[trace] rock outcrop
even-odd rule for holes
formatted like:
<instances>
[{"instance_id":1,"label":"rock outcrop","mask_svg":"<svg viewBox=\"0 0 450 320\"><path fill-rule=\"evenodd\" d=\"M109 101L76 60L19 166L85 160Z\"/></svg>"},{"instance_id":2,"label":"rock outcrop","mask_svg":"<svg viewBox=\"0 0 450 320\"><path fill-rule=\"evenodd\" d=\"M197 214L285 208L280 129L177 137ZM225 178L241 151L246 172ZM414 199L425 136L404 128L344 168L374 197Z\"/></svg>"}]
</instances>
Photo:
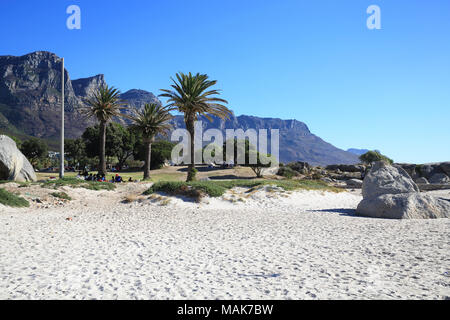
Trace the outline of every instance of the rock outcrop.
<instances>
[{"instance_id":1,"label":"rock outcrop","mask_svg":"<svg viewBox=\"0 0 450 320\"><path fill-rule=\"evenodd\" d=\"M384 162L376 162L363 181L363 199L359 204L356 211L359 215L379 218L404 219L450 218L450 201L445 199L433 197L425 194L421 194L417 186L407 172L400 167L396 166L392 166Z\"/></svg>"},{"instance_id":2,"label":"rock outcrop","mask_svg":"<svg viewBox=\"0 0 450 320\"><path fill-rule=\"evenodd\" d=\"M76 80L72 80L72 86L75 93L78 97L87 97L92 96L92 95L98 88L106 85L106 84L103 73L95 76L86 78L81 78Z\"/></svg>"},{"instance_id":3,"label":"rock outcrop","mask_svg":"<svg viewBox=\"0 0 450 320\"><path fill-rule=\"evenodd\" d=\"M419 177L421 178L416 178L418 179L414 180L416 184L429 184L428 180L426 178L422 177Z\"/></svg>"},{"instance_id":4,"label":"rock outcrop","mask_svg":"<svg viewBox=\"0 0 450 320\"><path fill-rule=\"evenodd\" d=\"M17 147L15 142L9 137L4 135L0 135L0 180L7 180L23 182L32 181L36 181L37 179L34 170L32 166L26 158L20 151Z\"/></svg>"},{"instance_id":5,"label":"rock outcrop","mask_svg":"<svg viewBox=\"0 0 450 320\"><path fill-rule=\"evenodd\" d=\"M346 181L346 185L349 187L356 188L362 188L363 182L362 180L358 179L350 179Z\"/></svg>"},{"instance_id":6,"label":"rock outcrop","mask_svg":"<svg viewBox=\"0 0 450 320\"><path fill-rule=\"evenodd\" d=\"M450 178L444 173L435 173L430 177L429 182L433 184L449 184L450 182Z\"/></svg>"},{"instance_id":7,"label":"rock outcrop","mask_svg":"<svg viewBox=\"0 0 450 320\"><path fill-rule=\"evenodd\" d=\"M326 166L326 170L331 170L331 171L335 170L339 170L342 172L363 172L365 171L365 167L364 165L356 164L352 165L338 164L333 164L335 165L330 165Z\"/></svg>"},{"instance_id":8,"label":"rock outcrop","mask_svg":"<svg viewBox=\"0 0 450 320\"><path fill-rule=\"evenodd\" d=\"M399 166L405 170L413 180L418 181L422 178L427 180L430 184L440 184L438 185L449 184L450 186L450 162L443 162L439 163L417 164L407 164L403 163L395 164L395 166Z\"/></svg>"},{"instance_id":9,"label":"rock outcrop","mask_svg":"<svg viewBox=\"0 0 450 320\"><path fill-rule=\"evenodd\" d=\"M446 173L449 177L450 175L450 162L444 162L440 163L440 166L443 172Z\"/></svg>"},{"instance_id":10,"label":"rock outcrop","mask_svg":"<svg viewBox=\"0 0 450 320\"><path fill-rule=\"evenodd\" d=\"M28 135L39 137L58 137L60 125L61 91L61 62L61 58L50 52L38 51L22 56L0 56L0 112L6 120L2 127L12 128L14 132L18 131ZM95 86L100 84L102 79L101 75L91 78L75 80L76 87L75 89L68 73L65 69L64 76L66 137L78 137L91 122L84 121L80 111L84 104L83 100L86 94L93 91Z\"/></svg>"}]
</instances>

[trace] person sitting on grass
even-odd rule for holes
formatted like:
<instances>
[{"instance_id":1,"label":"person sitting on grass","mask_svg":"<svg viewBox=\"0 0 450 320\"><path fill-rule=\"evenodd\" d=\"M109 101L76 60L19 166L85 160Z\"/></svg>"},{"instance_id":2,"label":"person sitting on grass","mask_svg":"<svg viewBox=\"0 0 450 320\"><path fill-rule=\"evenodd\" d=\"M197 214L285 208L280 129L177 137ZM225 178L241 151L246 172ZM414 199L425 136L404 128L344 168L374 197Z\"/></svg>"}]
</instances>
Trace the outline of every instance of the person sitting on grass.
<instances>
[{"instance_id":1,"label":"person sitting on grass","mask_svg":"<svg viewBox=\"0 0 450 320\"><path fill-rule=\"evenodd\" d=\"M123 181L121 176L118 174L116 174L115 179L115 183L121 183Z\"/></svg>"}]
</instances>

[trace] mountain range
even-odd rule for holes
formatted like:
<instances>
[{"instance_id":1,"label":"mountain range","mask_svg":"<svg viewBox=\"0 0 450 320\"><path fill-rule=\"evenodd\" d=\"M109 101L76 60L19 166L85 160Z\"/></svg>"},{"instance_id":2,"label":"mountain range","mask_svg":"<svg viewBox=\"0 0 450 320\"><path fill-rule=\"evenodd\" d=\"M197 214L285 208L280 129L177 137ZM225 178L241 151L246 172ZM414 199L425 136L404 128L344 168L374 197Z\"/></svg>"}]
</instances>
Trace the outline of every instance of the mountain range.
<instances>
[{"instance_id":1,"label":"mountain range","mask_svg":"<svg viewBox=\"0 0 450 320\"><path fill-rule=\"evenodd\" d=\"M23 137L33 136L53 140L57 139L60 131L61 83L61 59L54 53L43 51L38 51L22 56L0 56L0 131L12 135ZM274 118L264 118L246 115L237 116L233 115L225 121L214 117L212 123L201 117L205 131L210 128L227 129L269 129L279 129L280 135L280 162L304 161L314 165L343 164L350 164L359 162L357 154L339 149L310 132L306 124L297 120L285 120ZM80 110L85 105L84 100L88 97L98 88L106 83L102 74L87 78L71 80L68 71L64 70L64 82L65 96L65 131L66 137L71 138L79 137L87 127L95 124L94 120L87 120L82 117ZM161 103L153 93L143 90L133 89L121 94L121 98L127 101L129 106L139 108L150 102ZM174 128L184 128L183 115L176 115L173 120ZM126 120L116 119L123 124L127 125Z\"/></svg>"}]
</instances>

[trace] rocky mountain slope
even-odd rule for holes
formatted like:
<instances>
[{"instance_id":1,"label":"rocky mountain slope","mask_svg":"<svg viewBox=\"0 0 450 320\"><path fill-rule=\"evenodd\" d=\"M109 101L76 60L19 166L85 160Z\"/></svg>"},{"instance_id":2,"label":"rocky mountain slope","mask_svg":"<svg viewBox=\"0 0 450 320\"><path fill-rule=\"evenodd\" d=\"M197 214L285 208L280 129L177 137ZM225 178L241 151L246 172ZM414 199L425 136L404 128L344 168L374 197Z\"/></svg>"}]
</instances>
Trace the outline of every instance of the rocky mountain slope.
<instances>
[{"instance_id":1,"label":"rocky mountain slope","mask_svg":"<svg viewBox=\"0 0 450 320\"><path fill-rule=\"evenodd\" d=\"M0 56L0 130L4 132L18 135L22 134L46 138L57 138L59 133L61 94L61 59L51 52L38 51L20 57L12 56ZM335 163L349 164L359 162L356 155L337 148L311 133L306 124L296 120L286 120L242 115L234 116L225 121L215 118L211 124L207 119L202 119L204 128L236 129L241 128L245 130L250 128L257 129L280 129L280 158L281 162L304 161L318 165L337 164ZM79 137L86 128L94 123L81 118L80 110L84 104L83 100L105 83L104 75L99 75L81 79L72 80L65 69L65 131L67 137ZM121 98L128 101L129 106L140 108L146 103L153 102L159 103L158 98L152 93L142 90L132 89L122 94ZM183 116L175 116L174 123L175 129L184 127Z\"/></svg>"},{"instance_id":2,"label":"rocky mountain slope","mask_svg":"<svg viewBox=\"0 0 450 320\"><path fill-rule=\"evenodd\" d=\"M61 97L61 59L52 53L40 51L18 57L12 56L0 56L0 112L3 116L2 127L14 131L22 132L26 134L38 137L56 137L59 133ZM90 78L71 81L67 70L65 70L65 120L67 124L66 131L68 136L79 136L89 124L83 120L79 111L86 93L91 92L97 86L105 82L102 75Z\"/></svg>"}]
</instances>

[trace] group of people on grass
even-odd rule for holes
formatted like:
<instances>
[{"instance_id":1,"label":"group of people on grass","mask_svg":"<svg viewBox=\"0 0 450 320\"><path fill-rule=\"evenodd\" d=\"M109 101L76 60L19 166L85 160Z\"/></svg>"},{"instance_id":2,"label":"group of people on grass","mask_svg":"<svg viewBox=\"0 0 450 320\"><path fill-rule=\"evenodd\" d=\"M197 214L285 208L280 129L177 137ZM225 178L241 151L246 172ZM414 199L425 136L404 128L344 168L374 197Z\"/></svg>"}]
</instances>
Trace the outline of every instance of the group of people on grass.
<instances>
[{"instance_id":1,"label":"group of people on grass","mask_svg":"<svg viewBox=\"0 0 450 320\"><path fill-rule=\"evenodd\" d=\"M77 178L87 181L107 182L114 183L118 183L125 182L121 176L118 173L112 176L111 180L107 180L105 174L101 174L99 173L95 174L89 173L86 171L82 173L80 172L78 173ZM129 182L133 182L133 179L130 177L128 181Z\"/></svg>"}]
</instances>

